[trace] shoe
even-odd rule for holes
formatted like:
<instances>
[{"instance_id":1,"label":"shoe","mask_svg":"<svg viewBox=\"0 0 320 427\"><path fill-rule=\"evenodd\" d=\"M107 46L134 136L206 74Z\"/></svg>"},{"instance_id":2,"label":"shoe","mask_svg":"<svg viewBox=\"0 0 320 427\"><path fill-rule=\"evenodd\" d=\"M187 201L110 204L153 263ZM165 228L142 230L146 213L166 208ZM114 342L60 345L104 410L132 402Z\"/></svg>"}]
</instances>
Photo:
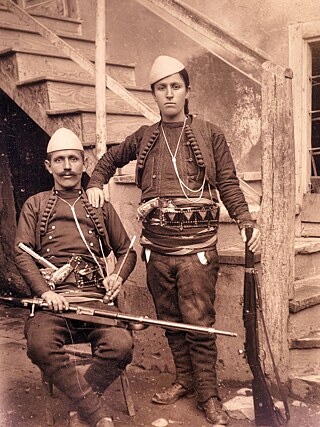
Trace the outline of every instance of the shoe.
<instances>
[{"instance_id":1,"label":"shoe","mask_svg":"<svg viewBox=\"0 0 320 427\"><path fill-rule=\"evenodd\" d=\"M222 408L221 402L220 402L217 398L213 397L209 399L204 403L198 403L198 409L199 409L205 412L205 416L207 421L212 424L217 425L227 425L229 421L229 418L227 414Z\"/></svg>"},{"instance_id":2,"label":"shoe","mask_svg":"<svg viewBox=\"0 0 320 427\"><path fill-rule=\"evenodd\" d=\"M108 417L104 417L98 421L95 426L96 427L114 427L114 425L112 419L113 418Z\"/></svg>"},{"instance_id":3,"label":"shoe","mask_svg":"<svg viewBox=\"0 0 320 427\"><path fill-rule=\"evenodd\" d=\"M90 427L89 424L84 421L76 411L71 411L73 412L69 412L69 426L72 427Z\"/></svg>"},{"instance_id":4,"label":"shoe","mask_svg":"<svg viewBox=\"0 0 320 427\"><path fill-rule=\"evenodd\" d=\"M194 396L194 391L189 389L187 389L180 384L176 383L174 383L166 389L165 388L163 392L157 393L151 399L153 403L164 404L164 405L171 404L175 403L177 400L183 397L190 397Z\"/></svg>"}]
</instances>

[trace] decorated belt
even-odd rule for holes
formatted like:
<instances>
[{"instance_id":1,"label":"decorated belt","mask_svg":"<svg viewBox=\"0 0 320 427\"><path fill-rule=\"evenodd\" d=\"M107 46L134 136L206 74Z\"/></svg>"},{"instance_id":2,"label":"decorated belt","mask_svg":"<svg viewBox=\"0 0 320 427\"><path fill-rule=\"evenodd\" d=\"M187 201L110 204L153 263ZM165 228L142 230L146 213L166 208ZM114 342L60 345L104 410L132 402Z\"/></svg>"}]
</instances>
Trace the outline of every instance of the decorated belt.
<instances>
[{"instance_id":1,"label":"decorated belt","mask_svg":"<svg viewBox=\"0 0 320 427\"><path fill-rule=\"evenodd\" d=\"M148 214L145 220L147 223L151 225L179 227L181 229L195 227L200 227L217 228L219 221L219 205L206 205L201 207L178 207L172 206L155 208Z\"/></svg>"},{"instance_id":2,"label":"decorated belt","mask_svg":"<svg viewBox=\"0 0 320 427\"><path fill-rule=\"evenodd\" d=\"M64 284L67 284L67 289L71 285L79 289L90 288L104 289L103 281L103 277L101 276L99 268L96 266L90 266L86 265L82 268L76 268L70 273L66 279L61 285L57 286L57 290L64 291Z\"/></svg>"}]
</instances>

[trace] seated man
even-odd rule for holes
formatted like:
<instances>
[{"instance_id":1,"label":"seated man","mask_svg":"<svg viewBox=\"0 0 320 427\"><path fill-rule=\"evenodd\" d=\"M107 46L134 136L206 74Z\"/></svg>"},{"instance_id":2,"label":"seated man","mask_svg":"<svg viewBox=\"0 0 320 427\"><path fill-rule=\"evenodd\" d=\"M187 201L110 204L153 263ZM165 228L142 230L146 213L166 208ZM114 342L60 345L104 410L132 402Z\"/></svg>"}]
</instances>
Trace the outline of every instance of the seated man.
<instances>
[{"instance_id":1,"label":"seated man","mask_svg":"<svg viewBox=\"0 0 320 427\"><path fill-rule=\"evenodd\" d=\"M62 128L55 132L48 144L45 166L54 179L54 188L50 191L38 193L27 200L22 208L16 236L16 259L20 272L29 286L33 295L43 298L51 310L39 310L27 320L25 329L28 355L32 362L38 366L46 376L51 377L53 384L71 400L76 407L77 417L72 419L70 426L114 427L113 422L99 397L120 374L132 358L133 342L131 333L127 330L110 325L85 322L86 318L67 311L71 302L81 302L82 306L87 304L91 307L107 307L102 302L109 302L107 310L117 310L116 299L122 284L134 268L136 261L136 253L131 248L127 234L119 218L111 204L106 202L102 208L95 209L88 203L85 193L81 187L81 180L86 164L82 143L74 133L67 129ZM90 341L94 360L84 375L77 371L74 362L70 361L64 345L78 340ZM24 244L58 268L68 264L71 258L75 261L73 271L62 281L57 279L53 281L48 271L40 271L35 258L20 248L19 243ZM106 257L112 250L117 260L112 274L107 275Z\"/></svg>"}]
</instances>

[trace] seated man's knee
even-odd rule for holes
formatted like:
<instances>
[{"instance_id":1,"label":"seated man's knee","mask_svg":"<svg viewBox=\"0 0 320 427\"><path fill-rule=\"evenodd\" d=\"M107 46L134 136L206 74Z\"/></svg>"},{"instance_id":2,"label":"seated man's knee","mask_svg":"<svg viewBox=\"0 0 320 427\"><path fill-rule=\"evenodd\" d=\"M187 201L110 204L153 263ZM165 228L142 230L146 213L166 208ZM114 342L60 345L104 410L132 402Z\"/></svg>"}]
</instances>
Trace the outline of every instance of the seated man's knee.
<instances>
[{"instance_id":1,"label":"seated man's knee","mask_svg":"<svg viewBox=\"0 0 320 427\"><path fill-rule=\"evenodd\" d=\"M96 356L97 356L103 359L109 359L110 357L115 360L122 361L125 365L131 362L133 353L133 340L132 336L130 332L126 330L118 328L113 328L112 330L108 330L106 335L100 338L99 343L96 350Z\"/></svg>"},{"instance_id":2,"label":"seated man's knee","mask_svg":"<svg viewBox=\"0 0 320 427\"><path fill-rule=\"evenodd\" d=\"M40 365L49 363L50 359L50 352L48 346L43 345L41 342L28 342L27 350L27 354L31 361L37 365Z\"/></svg>"},{"instance_id":3,"label":"seated man's knee","mask_svg":"<svg viewBox=\"0 0 320 427\"><path fill-rule=\"evenodd\" d=\"M33 363L41 367L42 366L50 365L55 366L58 364L63 363L69 358L65 353L63 346L59 345L55 340L51 339L27 339L27 354Z\"/></svg>"},{"instance_id":4,"label":"seated man's knee","mask_svg":"<svg viewBox=\"0 0 320 427\"><path fill-rule=\"evenodd\" d=\"M114 350L117 354L119 360L122 360L127 363L130 363L132 359L133 353L133 339L131 333L125 330L122 330L118 337L118 339L114 342L115 346Z\"/></svg>"}]
</instances>

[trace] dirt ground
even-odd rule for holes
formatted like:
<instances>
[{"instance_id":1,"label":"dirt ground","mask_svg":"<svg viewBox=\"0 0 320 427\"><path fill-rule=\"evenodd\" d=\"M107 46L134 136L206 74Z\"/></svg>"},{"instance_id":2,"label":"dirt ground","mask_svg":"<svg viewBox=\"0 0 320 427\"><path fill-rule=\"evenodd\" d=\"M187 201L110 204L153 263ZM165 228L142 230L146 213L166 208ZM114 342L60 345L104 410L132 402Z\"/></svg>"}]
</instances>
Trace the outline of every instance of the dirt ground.
<instances>
[{"instance_id":1,"label":"dirt ground","mask_svg":"<svg viewBox=\"0 0 320 427\"><path fill-rule=\"evenodd\" d=\"M46 427L45 406L41 386L40 373L37 367L33 366L27 357L23 330L24 320L28 314L28 310L8 307L0 305L0 358L1 362L0 383L0 427ZM161 374L130 367L128 372L136 413L133 418L128 415L121 388L121 383L117 380L105 394L103 398L110 408L110 412L114 419L115 427L134 427L159 425L176 427L180 426L189 427L210 427L212 424L207 423L202 413L196 409L196 405L193 398L179 400L176 404L167 406L151 404L150 400L154 392L171 383L172 374ZM293 401L289 400L290 405L291 419L288 425L292 427L320 427L320 405L292 406ZM56 391L52 400L52 412L54 416L55 427L68 427L68 412L71 408L67 399L66 399ZM254 421L230 419L230 427L247 427L255 425ZM224 401L236 395L237 390L221 386L221 394Z\"/></svg>"}]
</instances>

